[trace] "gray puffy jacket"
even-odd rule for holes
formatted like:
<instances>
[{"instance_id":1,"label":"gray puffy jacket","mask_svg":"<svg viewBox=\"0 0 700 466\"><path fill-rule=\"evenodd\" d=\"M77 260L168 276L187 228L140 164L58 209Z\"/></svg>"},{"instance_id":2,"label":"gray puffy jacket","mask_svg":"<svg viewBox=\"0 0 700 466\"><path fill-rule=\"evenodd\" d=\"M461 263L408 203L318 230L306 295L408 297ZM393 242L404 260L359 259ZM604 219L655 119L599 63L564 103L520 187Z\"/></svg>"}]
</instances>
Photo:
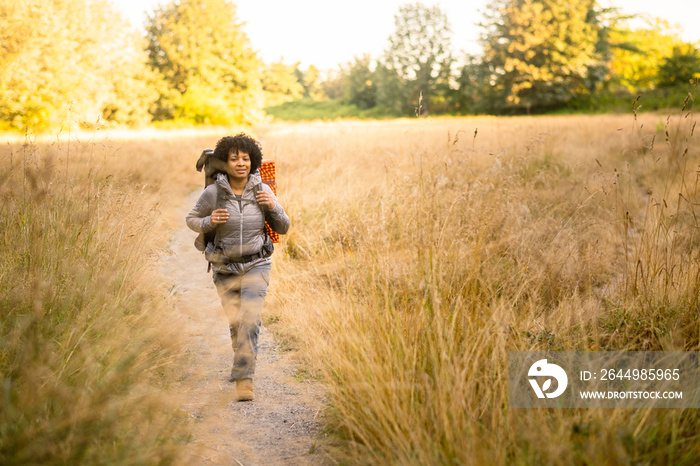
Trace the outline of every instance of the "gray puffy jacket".
<instances>
[{"instance_id":1,"label":"gray puffy jacket","mask_svg":"<svg viewBox=\"0 0 700 466\"><path fill-rule=\"evenodd\" d=\"M274 231L283 235L289 230L290 220L272 192L271 188L262 182L259 172L257 171L250 175L240 201L236 199L225 174L218 174L216 181L205 189L194 207L186 217L186 222L189 228L198 233L207 233L216 229L215 241L206 246L205 257L211 263L215 272L241 274L256 266L272 262L270 257L256 258L249 262L236 262L244 256L253 255L261 251L265 238L264 225L265 219ZM275 208L269 210L259 205L255 197L256 191L261 189L273 195L275 202ZM227 223L217 226L211 224L211 213L218 208L226 208L230 216Z\"/></svg>"}]
</instances>

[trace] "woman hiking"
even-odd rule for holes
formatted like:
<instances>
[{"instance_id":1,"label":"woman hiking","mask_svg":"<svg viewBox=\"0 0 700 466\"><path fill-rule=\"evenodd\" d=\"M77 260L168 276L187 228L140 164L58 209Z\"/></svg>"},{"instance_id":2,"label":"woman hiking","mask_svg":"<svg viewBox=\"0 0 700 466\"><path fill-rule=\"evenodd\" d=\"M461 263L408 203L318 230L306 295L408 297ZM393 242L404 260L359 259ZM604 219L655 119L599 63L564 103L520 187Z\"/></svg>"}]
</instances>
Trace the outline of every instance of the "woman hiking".
<instances>
[{"instance_id":1,"label":"woman hiking","mask_svg":"<svg viewBox=\"0 0 700 466\"><path fill-rule=\"evenodd\" d=\"M234 354L233 366L229 380L236 383L238 401L252 401L254 396L253 381L261 321L261 312L270 277L272 244L264 229L265 220L276 233L285 234L289 228L289 219L270 187L262 182L259 170L262 160L262 153L260 143L243 132L235 136L224 137L218 141L212 156L219 170L215 175L215 182L206 187L196 204L186 218L187 226L196 232L205 234L215 232L214 239L206 244L205 257L211 263L214 281L228 320Z\"/></svg>"}]
</instances>

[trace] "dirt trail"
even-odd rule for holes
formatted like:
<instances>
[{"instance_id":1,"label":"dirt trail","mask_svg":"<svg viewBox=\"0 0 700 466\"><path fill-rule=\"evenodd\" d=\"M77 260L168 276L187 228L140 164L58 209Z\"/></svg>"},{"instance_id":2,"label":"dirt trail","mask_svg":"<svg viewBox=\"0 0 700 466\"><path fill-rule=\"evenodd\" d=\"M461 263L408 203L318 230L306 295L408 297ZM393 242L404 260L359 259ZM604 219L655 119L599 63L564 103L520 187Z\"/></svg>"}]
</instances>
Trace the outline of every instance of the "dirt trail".
<instances>
[{"instance_id":1,"label":"dirt trail","mask_svg":"<svg viewBox=\"0 0 700 466\"><path fill-rule=\"evenodd\" d=\"M284 465L331 464L328 458L320 451L310 452L316 447L321 423L319 418L325 395L323 388L315 383L294 379L295 365L290 356L280 351L273 334L263 326L259 341L259 351L254 382L255 402L235 402L235 385L227 381L232 362L232 353L227 323L210 274L206 273L206 261L193 245L195 234L184 225L184 217L200 193L194 193L186 201L179 218L181 226L173 233L170 242L170 252L161 259L161 271L173 285L173 294L177 298L172 325L177 325L185 342L190 362L183 370L177 396L182 398L181 406L191 421L189 428L193 436L181 463L191 465L207 464L238 465ZM273 275L268 296L274 292L274 279Z\"/></svg>"}]
</instances>

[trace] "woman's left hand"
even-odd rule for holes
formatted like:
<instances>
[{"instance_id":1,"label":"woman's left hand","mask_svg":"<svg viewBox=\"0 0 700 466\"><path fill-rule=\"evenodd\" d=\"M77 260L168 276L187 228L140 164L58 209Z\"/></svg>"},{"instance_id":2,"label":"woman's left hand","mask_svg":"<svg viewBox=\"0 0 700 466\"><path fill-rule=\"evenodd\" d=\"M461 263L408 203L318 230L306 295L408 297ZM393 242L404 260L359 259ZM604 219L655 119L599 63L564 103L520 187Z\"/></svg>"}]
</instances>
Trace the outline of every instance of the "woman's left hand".
<instances>
[{"instance_id":1,"label":"woman's left hand","mask_svg":"<svg viewBox=\"0 0 700 466\"><path fill-rule=\"evenodd\" d=\"M256 198L258 203L270 209L274 209L275 205L275 201L272 195L264 191L258 191L256 194Z\"/></svg>"}]
</instances>

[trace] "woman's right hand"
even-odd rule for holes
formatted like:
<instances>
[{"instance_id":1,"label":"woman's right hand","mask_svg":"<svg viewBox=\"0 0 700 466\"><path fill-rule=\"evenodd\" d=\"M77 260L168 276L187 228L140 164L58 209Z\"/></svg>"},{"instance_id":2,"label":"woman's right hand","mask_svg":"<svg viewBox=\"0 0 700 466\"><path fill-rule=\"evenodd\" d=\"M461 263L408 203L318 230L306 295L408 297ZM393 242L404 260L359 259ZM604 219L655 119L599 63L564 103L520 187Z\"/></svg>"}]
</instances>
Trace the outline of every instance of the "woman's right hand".
<instances>
[{"instance_id":1,"label":"woman's right hand","mask_svg":"<svg viewBox=\"0 0 700 466\"><path fill-rule=\"evenodd\" d=\"M217 226L226 223L229 217L229 212L225 209L217 209L212 212L211 217L211 224Z\"/></svg>"}]
</instances>

